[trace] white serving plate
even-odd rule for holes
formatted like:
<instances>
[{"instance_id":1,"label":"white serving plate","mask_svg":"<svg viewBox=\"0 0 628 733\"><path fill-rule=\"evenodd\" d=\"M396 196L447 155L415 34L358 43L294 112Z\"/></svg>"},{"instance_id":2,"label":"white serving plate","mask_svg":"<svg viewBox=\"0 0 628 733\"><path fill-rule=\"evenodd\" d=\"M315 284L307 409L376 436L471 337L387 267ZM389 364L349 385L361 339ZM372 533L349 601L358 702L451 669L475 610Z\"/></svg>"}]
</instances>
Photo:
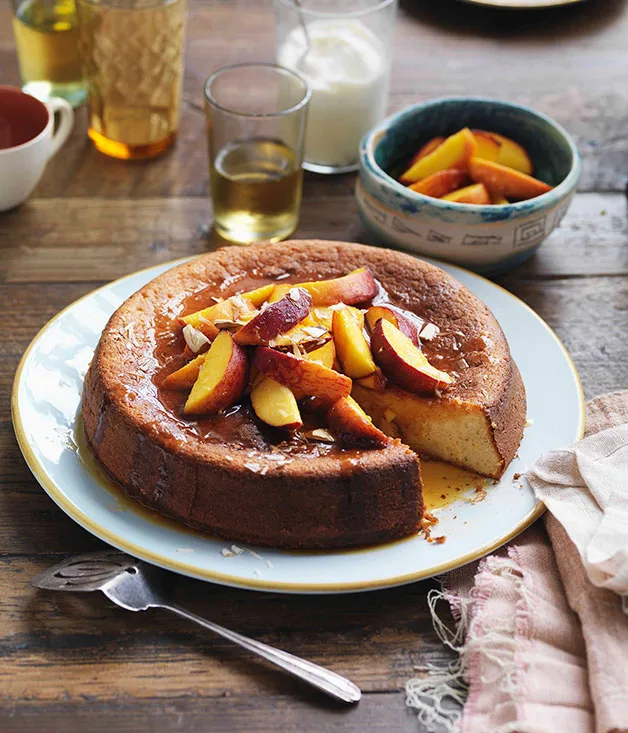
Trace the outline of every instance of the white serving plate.
<instances>
[{"instance_id":1,"label":"white serving plate","mask_svg":"<svg viewBox=\"0 0 628 733\"><path fill-rule=\"evenodd\" d=\"M81 459L74 439L83 378L104 325L117 307L145 283L181 261L150 268L122 278L88 294L59 313L36 336L25 353L16 373L12 398L12 416L17 437L28 466L50 497L74 520L97 537L126 552L167 569L220 584L260 590L299 593L337 593L369 590L403 584L437 575L477 559L519 534L544 511L523 479L513 480L513 473L524 473L543 452L570 444L581 436L584 422L584 402L578 377L571 359L554 333L529 307L501 287L477 275L449 265L434 262L456 277L489 306L503 327L526 386L530 421L517 457L498 484L488 486L485 500L472 504L468 490L461 499L437 511L439 522L433 534L447 536L444 544L429 543L421 536L355 551L295 552L254 548L234 557L224 557L220 550L231 546L228 541L202 536L172 522L160 523L130 501L121 501Z\"/></svg>"}]
</instances>

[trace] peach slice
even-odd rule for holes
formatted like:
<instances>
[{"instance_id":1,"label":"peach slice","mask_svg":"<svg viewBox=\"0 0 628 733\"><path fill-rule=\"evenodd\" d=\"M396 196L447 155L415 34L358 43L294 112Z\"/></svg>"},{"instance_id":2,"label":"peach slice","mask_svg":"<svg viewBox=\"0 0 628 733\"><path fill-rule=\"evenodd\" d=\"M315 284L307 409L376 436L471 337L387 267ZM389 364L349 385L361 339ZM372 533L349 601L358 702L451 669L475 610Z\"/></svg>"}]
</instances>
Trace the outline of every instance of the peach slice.
<instances>
[{"instance_id":1,"label":"peach slice","mask_svg":"<svg viewBox=\"0 0 628 733\"><path fill-rule=\"evenodd\" d=\"M260 308L263 303L271 296L276 287L274 283L270 283L260 287L252 291L248 291L240 294L242 298L251 301L256 308Z\"/></svg>"},{"instance_id":2,"label":"peach slice","mask_svg":"<svg viewBox=\"0 0 628 733\"><path fill-rule=\"evenodd\" d=\"M354 381L363 387L380 393L385 390L387 381L380 369L376 369L378 370L372 374Z\"/></svg>"},{"instance_id":3,"label":"peach slice","mask_svg":"<svg viewBox=\"0 0 628 733\"><path fill-rule=\"evenodd\" d=\"M533 166L530 158L525 148L508 137L495 133L489 133L501 142L500 152L496 162L507 167L509 167L527 175L532 175L533 171Z\"/></svg>"},{"instance_id":4,"label":"peach slice","mask_svg":"<svg viewBox=\"0 0 628 733\"><path fill-rule=\"evenodd\" d=\"M482 205L491 204L491 198L485 186L481 183L478 183L459 189L441 198L442 200L460 203Z\"/></svg>"},{"instance_id":5,"label":"peach slice","mask_svg":"<svg viewBox=\"0 0 628 733\"><path fill-rule=\"evenodd\" d=\"M269 302L273 302L283 296L291 287L298 287L306 290L311 294L314 307L323 307L343 303L351 305L368 301L377 294L377 285L368 267L362 267L342 277L326 280L277 285L269 298Z\"/></svg>"},{"instance_id":6,"label":"peach slice","mask_svg":"<svg viewBox=\"0 0 628 733\"><path fill-rule=\"evenodd\" d=\"M329 339L324 345L305 354L305 358L333 370L336 360L336 350L333 339ZM306 393L299 389L294 388L293 392L296 399L300 400L306 397Z\"/></svg>"},{"instance_id":7,"label":"peach slice","mask_svg":"<svg viewBox=\"0 0 628 733\"><path fill-rule=\"evenodd\" d=\"M478 142L478 149L475 156L492 161L519 171L527 175L531 175L533 171L532 163L529 156L524 147L504 135L490 131L473 129L472 131ZM494 155L495 148L491 149L490 144L481 142L481 140L486 141L491 138L498 146L497 155Z\"/></svg>"},{"instance_id":8,"label":"peach slice","mask_svg":"<svg viewBox=\"0 0 628 733\"><path fill-rule=\"evenodd\" d=\"M431 365L424 354L413 344L411 340L392 324L381 318L376 324L372 334L372 343L373 355L387 377L399 386L411 392L434 392L453 383L453 377Z\"/></svg>"},{"instance_id":9,"label":"peach slice","mask_svg":"<svg viewBox=\"0 0 628 733\"><path fill-rule=\"evenodd\" d=\"M411 158L408 167L412 167L417 161L433 152L445 141L445 137L441 136L437 136L429 140L422 146L419 149Z\"/></svg>"},{"instance_id":10,"label":"peach slice","mask_svg":"<svg viewBox=\"0 0 628 733\"><path fill-rule=\"evenodd\" d=\"M254 384L251 390L250 399L256 415L264 422L272 426L289 430L299 429L303 424L295 396L289 388L268 377L263 377Z\"/></svg>"},{"instance_id":11,"label":"peach slice","mask_svg":"<svg viewBox=\"0 0 628 733\"><path fill-rule=\"evenodd\" d=\"M496 162L500 154L502 143L496 136L489 132L482 130L476 130L472 130L477 146L475 156L484 159Z\"/></svg>"},{"instance_id":12,"label":"peach slice","mask_svg":"<svg viewBox=\"0 0 628 733\"><path fill-rule=\"evenodd\" d=\"M197 356L182 367L168 375L163 382L163 387L167 389L185 391L192 388L198 377L201 366L205 360L207 351Z\"/></svg>"},{"instance_id":13,"label":"peach slice","mask_svg":"<svg viewBox=\"0 0 628 733\"><path fill-rule=\"evenodd\" d=\"M353 305L365 302L373 298L377 292L377 285L368 267L362 267L344 276L335 279L298 283L297 286L306 289L312 297L314 306L329 306L339 303L343 303L347 305Z\"/></svg>"},{"instance_id":14,"label":"peach slice","mask_svg":"<svg viewBox=\"0 0 628 733\"><path fill-rule=\"evenodd\" d=\"M432 152L419 160L400 176L400 181L408 184L420 181L442 170L451 169L459 169L466 170L469 159L475 154L477 144L473 135L468 128L464 128L458 132L450 136Z\"/></svg>"},{"instance_id":15,"label":"peach slice","mask_svg":"<svg viewBox=\"0 0 628 733\"><path fill-rule=\"evenodd\" d=\"M240 295L235 295L199 311L185 316L180 319L183 323L192 325L196 329L200 331L211 340L215 338L219 330L216 324L222 322L235 323L240 322L244 323L250 319L257 309L252 301Z\"/></svg>"},{"instance_id":16,"label":"peach slice","mask_svg":"<svg viewBox=\"0 0 628 733\"><path fill-rule=\"evenodd\" d=\"M282 299L276 302L269 304L236 332L234 338L239 345L256 345L265 344L293 327L307 317L312 307L312 299L308 292L301 288L292 287Z\"/></svg>"},{"instance_id":17,"label":"peach slice","mask_svg":"<svg viewBox=\"0 0 628 733\"><path fill-rule=\"evenodd\" d=\"M466 172L458 169L448 169L439 171L416 183L410 185L409 188L414 191L430 197L439 198L455 190L461 186L467 178Z\"/></svg>"},{"instance_id":18,"label":"peach slice","mask_svg":"<svg viewBox=\"0 0 628 733\"><path fill-rule=\"evenodd\" d=\"M433 152L445 141L445 137L441 136L437 136L432 138L425 143L412 158L410 165L412 165L419 160Z\"/></svg>"},{"instance_id":19,"label":"peach slice","mask_svg":"<svg viewBox=\"0 0 628 733\"><path fill-rule=\"evenodd\" d=\"M201 314L203 312L200 312L186 316L180 320L186 325L190 325L194 328L199 331L211 341L216 337L219 331L218 327L212 321ZM186 321L185 319L191 319Z\"/></svg>"},{"instance_id":20,"label":"peach slice","mask_svg":"<svg viewBox=\"0 0 628 733\"><path fill-rule=\"evenodd\" d=\"M497 193L489 192L491 199L491 203L495 205L505 205L510 203L506 197L501 194Z\"/></svg>"},{"instance_id":21,"label":"peach slice","mask_svg":"<svg viewBox=\"0 0 628 733\"><path fill-rule=\"evenodd\" d=\"M299 287L291 283L282 283L274 286L272 291L268 298L268 302L272 303L276 302L280 300L294 287Z\"/></svg>"},{"instance_id":22,"label":"peach slice","mask_svg":"<svg viewBox=\"0 0 628 733\"><path fill-rule=\"evenodd\" d=\"M330 340L322 346L306 354L306 358L330 369L332 369L336 359L336 348L333 340Z\"/></svg>"},{"instance_id":23,"label":"peach slice","mask_svg":"<svg viewBox=\"0 0 628 733\"><path fill-rule=\"evenodd\" d=\"M327 413L327 420L330 429L340 441L348 445L365 448L382 448L389 444L391 439L373 425L371 419L352 397L348 396L335 402Z\"/></svg>"},{"instance_id":24,"label":"peach slice","mask_svg":"<svg viewBox=\"0 0 628 733\"><path fill-rule=\"evenodd\" d=\"M333 313L332 332L339 361L344 373L351 378L361 378L373 373L376 369L369 346L364 335L364 314L356 309L348 306Z\"/></svg>"},{"instance_id":25,"label":"peach slice","mask_svg":"<svg viewBox=\"0 0 628 733\"><path fill-rule=\"evenodd\" d=\"M420 325L416 325L412 320L392 307L384 306L371 306L366 313L366 320L371 331L375 326L376 322L382 318L389 321L398 328L417 346L420 344L419 333L424 324L420 320Z\"/></svg>"},{"instance_id":26,"label":"peach slice","mask_svg":"<svg viewBox=\"0 0 628 733\"><path fill-rule=\"evenodd\" d=\"M290 354L280 352L260 345L256 350L253 362L253 366L266 375L290 388L301 392L305 395L319 397L329 402L333 402L350 394L352 383L348 377L311 360L298 358Z\"/></svg>"},{"instance_id":27,"label":"peach slice","mask_svg":"<svg viewBox=\"0 0 628 733\"><path fill-rule=\"evenodd\" d=\"M223 330L216 336L200 368L199 373L186 402L183 410L185 414L214 414L234 404L242 395L248 383L248 363L244 349L238 345L228 331Z\"/></svg>"},{"instance_id":28,"label":"peach slice","mask_svg":"<svg viewBox=\"0 0 628 733\"><path fill-rule=\"evenodd\" d=\"M550 191L552 187L545 183L521 172L496 163L479 158L472 157L469 163L469 173L472 179L482 184L495 194L501 194L509 199L526 200Z\"/></svg>"}]
</instances>

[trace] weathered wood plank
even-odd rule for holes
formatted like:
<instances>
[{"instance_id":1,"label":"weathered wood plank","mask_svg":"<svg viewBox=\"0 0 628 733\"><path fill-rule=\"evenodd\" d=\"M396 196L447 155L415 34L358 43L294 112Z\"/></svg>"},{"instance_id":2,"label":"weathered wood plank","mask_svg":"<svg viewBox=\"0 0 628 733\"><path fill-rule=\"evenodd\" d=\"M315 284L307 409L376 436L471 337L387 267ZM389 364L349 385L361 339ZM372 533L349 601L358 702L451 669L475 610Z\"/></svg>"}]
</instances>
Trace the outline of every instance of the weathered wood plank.
<instances>
[{"instance_id":1,"label":"weathered wood plank","mask_svg":"<svg viewBox=\"0 0 628 733\"><path fill-rule=\"evenodd\" d=\"M504 280L503 284L540 314L555 331L571 355L580 375L586 399L603 393L626 388L628 384L628 365L625 354L628 323L628 281L626 277L599 279L582 279L539 282L520 280L513 276ZM542 359L540 355L539 369L543 368Z\"/></svg>"},{"instance_id":2,"label":"weathered wood plank","mask_svg":"<svg viewBox=\"0 0 628 733\"><path fill-rule=\"evenodd\" d=\"M154 732L169 733L263 733L357 733L425 733L425 728L417 722L415 715L405 706L403 693L375 694L366 695L357 707L338 706L324 701L314 693L304 691L294 696L258 696L242 697L230 695L227 690L225 697L205 698L194 695L168 699L154 699L130 703L123 698L110 703L89 698L79 703L58 703L54 705L21 705L0 716L0 725L5 733L42 733L44 721L46 733L107 733L112 730L118 733Z\"/></svg>"},{"instance_id":3,"label":"weathered wood plank","mask_svg":"<svg viewBox=\"0 0 628 733\"><path fill-rule=\"evenodd\" d=\"M505 282L509 283L519 278L553 278L585 276L599 276L628 274L628 225L626 197L622 194L578 193L574 198L571 206L559 228L552 233L533 257L510 274Z\"/></svg>"},{"instance_id":4,"label":"weathered wood plank","mask_svg":"<svg viewBox=\"0 0 628 733\"><path fill-rule=\"evenodd\" d=\"M210 201L202 198L123 200L79 199L33 199L20 208L0 218L0 281L20 283L33 282L95 282L116 278L142 268L188 255L199 254L224 244L211 230L212 217ZM517 278L541 278L628 274L628 229L626 201L622 194L578 194L560 228L551 235L534 258L513 272ZM306 198L302 204L301 220L294 238L323 238L370 243L371 239L360 223L354 199L352 194L332 197Z\"/></svg>"},{"instance_id":5,"label":"weathered wood plank","mask_svg":"<svg viewBox=\"0 0 628 733\"><path fill-rule=\"evenodd\" d=\"M303 685L232 645L164 612L130 613L115 607L102 594L76 595L37 591L23 585L36 573L59 559L52 556L39 557L35 562L15 555L2 561L0 586L3 597L0 684L4 705L27 699L31 702L79 701L88 696L103 700L146 698L149 678L150 696L162 699L184 696L216 697L228 690L233 695L289 694ZM413 666L420 661L446 664L453 656L439 641L432 628L425 598L430 582L370 594L327 597L314 603L311 597L252 593L181 578L174 593L178 601L193 611L259 639L325 665L350 677L366 692L399 691L414 673Z\"/></svg>"},{"instance_id":6,"label":"weathered wood plank","mask_svg":"<svg viewBox=\"0 0 628 733\"><path fill-rule=\"evenodd\" d=\"M397 29L389 109L396 110L421 99L456 94L477 94L527 103L553 116L573 133L585 160L581 190L623 190L628 168L628 144L622 130L628 115L628 95L624 89L627 70L624 41L628 28L628 9L622 2L587 3L544 13L517 14L464 6L450 0L426 5L408 1L402 4ZM208 178L201 82L220 65L247 60L270 60L273 56L273 23L270 8L249 0L233 2L191 2L186 55L185 99L179 142L175 150L158 160L132 164L109 160L92 149L85 136L85 110L79 113L75 133L62 152L52 161L38 190L38 196L97 196L133 197L206 195ZM5 84L19 81L7 7L0 8L0 67ZM344 184L324 177L309 182L311 193L327 192ZM582 29L586 29L586 53L582 44Z\"/></svg>"}]
</instances>

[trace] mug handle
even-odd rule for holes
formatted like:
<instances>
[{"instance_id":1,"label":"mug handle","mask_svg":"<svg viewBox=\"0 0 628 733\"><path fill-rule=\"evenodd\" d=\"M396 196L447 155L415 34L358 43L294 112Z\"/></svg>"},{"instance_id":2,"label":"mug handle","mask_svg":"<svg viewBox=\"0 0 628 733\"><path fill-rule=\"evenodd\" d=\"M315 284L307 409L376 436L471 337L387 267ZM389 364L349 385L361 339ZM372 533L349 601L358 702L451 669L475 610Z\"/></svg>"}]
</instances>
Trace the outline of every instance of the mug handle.
<instances>
[{"instance_id":1,"label":"mug handle","mask_svg":"<svg viewBox=\"0 0 628 733\"><path fill-rule=\"evenodd\" d=\"M74 113L71 105L64 99L57 97L53 97L46 100L46 103L53 117L58 112L60 117L58 129L53 133L52 142L52 146L49 159L55 155L68 138L72 130L74 122Z\"/></svg>"}]
</instances>

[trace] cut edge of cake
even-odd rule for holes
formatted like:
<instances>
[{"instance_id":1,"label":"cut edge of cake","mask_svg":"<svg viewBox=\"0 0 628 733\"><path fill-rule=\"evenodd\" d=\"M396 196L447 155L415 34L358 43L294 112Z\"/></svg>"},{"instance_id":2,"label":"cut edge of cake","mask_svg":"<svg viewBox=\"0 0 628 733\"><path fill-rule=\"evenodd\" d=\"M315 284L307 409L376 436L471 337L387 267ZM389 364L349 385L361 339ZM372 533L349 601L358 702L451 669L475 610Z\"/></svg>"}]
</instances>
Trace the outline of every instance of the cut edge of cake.
<instances>
[{"instance_id":1,"label":"cut edge of cake","mask_svg":"<svg viewBox=\"0 0 628 733\"><path fill-rule=\"evenodd\" d=\"M514 457L522 438L526 408L521 377L514 363L508 386L502 398L505 410L499 405L485 406L445 396L437 399L407 392L393 386L380 393L354 384L352 395L373 420L377 427L389 436L400 438L408 447L419 455L438 459L495 479L500 478Z\"/></svg>"}]
</instances>

